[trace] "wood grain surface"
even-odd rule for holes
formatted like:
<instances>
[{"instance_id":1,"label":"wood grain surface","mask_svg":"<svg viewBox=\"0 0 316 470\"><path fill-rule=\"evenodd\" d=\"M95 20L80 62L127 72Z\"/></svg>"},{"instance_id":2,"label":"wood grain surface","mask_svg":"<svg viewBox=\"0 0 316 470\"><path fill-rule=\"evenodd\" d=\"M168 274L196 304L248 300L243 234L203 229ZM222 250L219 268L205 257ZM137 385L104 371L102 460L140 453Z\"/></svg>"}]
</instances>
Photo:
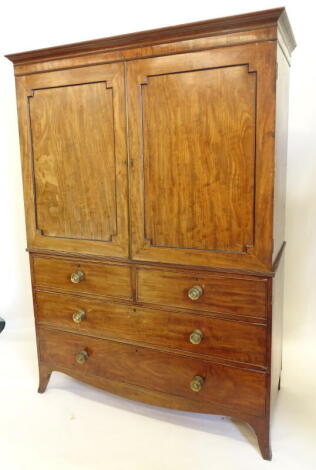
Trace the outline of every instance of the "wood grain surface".
<instances>
[{"instance_id":1,"label":"wood grain surface","mask_svg":"<svg viewBox=\"0 0 316 470\"><path fill-rule=\"evenodd\" d=\"M57 87L35 90L30 101L30 118L32 125L32 138L34 162L34 176L36 188L36 200L37 227L45 236L105 241L111 241L112 236L117 234L116 211L115 163L113 108L112 88L107 88L106 82Z\"/></svg>"},{"instance_id":2,"label":"wood grain surface","mask_svg":"<svg viewBox=\"0 0 316 470\"><path fill-rule=\"evenodd\" d=\"M209 250L217 250L241 253L254 244L254 177L255 153L256 75L249 72L248 65L244 65L150 76L142 86L143 112L143 140L145 211L145 237L153 246Z\"/></svg>"},{"instance_id":3,"label":"wood grain surface","mask_svg":"<svg viewBox=\"0 0 316 470\"><path fill-rule=\"evenodd\" d=\"M120 63L19 77L17 81L17 92L26 215L27 223L28 247L123 257L127 257L129 248L128 235L127 156L126 147L124 65Z\"/></svg>"},{"instance_id":4,"label":"wood grain surface","mask_svg":"<svg viewBox=\"0 0 316 470\"><path fill-rule=\"evenodd\" d=\"M245 45L194 53L140 60L128 63L127 87L128 97L129 143L131 162L131 183L130 202L132 222L132 255L134 259L201 265L208 265L265 271L272 268L273 169L274 157L275 44L266 42L255 45Z\"/></svg>"},{"instance_id":5,"label":"wood grain surface","mask_svg":"<svg viewBox=\"0 0 316 470\"><path fill-rule=\"evenodd\" d=\"M210 356L214 359L218 358L266 367L266 326L262 324L256 324L213 318L199 314L186 313L101 302L94 299L43 292L35 292L36 318L39 324L72 331L78 333L91 335L102 338L112 338L120 340L151 344L158 348L167 348L186 351L192 354ZM190 344L190 334L197 329L201 330L203 336L200 344ZM78 324L73 321L73 315L79 309L84 310L86 317Z\"/></svg>"},{"instance_id":6,"label":"wood grain surface","mask_svg":"<svg viewBox=\"0 0 316 470\"><path fill-rule=\"evenodd\" d=\"M172 42L156 44L138 47L134 46L127 48L95 52L84 55L80 54L68 57L52 59L43 59L42 61L18 63L14 67L15 75L20 76L24 75L50 71L60 70L98 64L111 63L119 61L128 61L137 59L197 51L213 49L219 47L224 47L242 44L256 43L264 41L274 41L278 40L278 27L273 24L269 26L246 30L217 35L214 35L192 39L182 40L177 39Z\"/></svg>"},{"instance_id":7,"label":"wood grain surface","mask_svg":"<svg viewBox=\"0 0 316 470\"><path fill-rule=\"evenodd\" d=\"M209 311L262 318L266 318L266 282L263 280L254 281L235 278L209 276L198 273L179 273L175 271L167 271L151 269L137 269L137 300L142 302L166 305L171 305L186 308L196 309L202 311ZM191 300L188 296L189 289L196 285L202 286L203 293L199 299L195 300Z\"/></svg>"},{"instance_id":8,"label":"wood grain surface","mask_svg":"<svg viewBox=\"0 0 316 470\"><path fill-rule=\"evenodd\" d=\"M95 375L119 381L125 381L129 383L199 401L221 404L229 403L232 408L238 407L238 411L260 417L264 412L265 406L265 373L230 367L180 356L174 354L162 353L146 348L110 341L86 337L85 336L39 328L39 339L40 361L49 365L54 369L54 365L84 372L89 375ZM190 387L190 382L194 376L200 376L204 378L205 382L201 392L193 392ZM85 364L77 364L75 357L80 350L85 350L89 356Z\"/></svg>"},{"instance_id":9,"label":"wood grain surface","mask_svg":"<svg viewBox=\"0 0 316 470\"><path fill-rule=\"evenodd\" d=\"M93 263L77 261L42 258L43 257L34 257L32 261L33 281L34 286L51 289L69 291L73 293L82 293L95 294L126 299L131 299L132 293L130 270L129 266L98 263ZM78 284L71 282L71 274L80 270L84 275L84 279Z\"/></svg>"}]
</instances>

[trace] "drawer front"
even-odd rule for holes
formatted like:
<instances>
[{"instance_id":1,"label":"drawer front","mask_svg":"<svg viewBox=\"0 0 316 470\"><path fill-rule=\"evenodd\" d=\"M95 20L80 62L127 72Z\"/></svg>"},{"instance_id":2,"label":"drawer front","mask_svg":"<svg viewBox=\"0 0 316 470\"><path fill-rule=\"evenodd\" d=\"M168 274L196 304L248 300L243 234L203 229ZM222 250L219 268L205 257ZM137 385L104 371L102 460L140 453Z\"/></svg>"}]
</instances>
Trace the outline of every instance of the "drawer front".
<instances>
[{"instance_id":1,"label":"drawer front","mask_svg":"<svg viewBox=\"0 0 316 470\"><path fill-rule=\"evenodd\" d=\"M94 294L126 299L131 299L132 294L130 270L128 266L85 262L86 261L68 260L63 260L41 257L33 257L33 282L36 287L41 287L62 290L79 293L85 293ZM71 275L82 271L84 278L77 283L71 282Z\"/></svg>"},{"instance_id":2,"label":"drawer front","mask_svg":"<svg viewBox=\"0 0 316 470\"><path fill-rule=\"evenodd\" d=\"M265 318L266 316L266 282L263 280L256 281L247 279L220 277L188 273L145 269L139 269L137 276L137 300L140 302L167 305L184 308L196 309L200 311L208 311L247 316ZM190 290L194 287L192 295L200 296L193 301L189 296ZM200 286L200 290L195 288Z\"/></svg>"},{"instance_id":3,"label":"drawer front","mask_svg":"<svg viewBox=\"0 0 316 470\"><path fill-rule=\"evenodd\" d=\"M101 337L114 338L173 348L195 353L214 356L235 361L264 366L266 362L266 326L242 322L216 319L201 315L163 311L106 303L79 297L38 292L35 297L38 322L60 328L65 328Z\"/></svg>"},{"instance_id":4,"label":"drawer front","mask_svg":"<svg viewBox=\"0 0 316 470\"><path fill-rule=\"evenodd\" d=\"M264 373L215 364L205 361L184 357L170 353L164 353L141 347L74 334L39 328L39 346L41 362L51 365L52 369L64 368L89 375L101 376L113 380L121 381L151 389L200 401L219 404L236 409L241 413L260 415L264 414L265 404L265 383L266 377ZM204 379L200 392L191 391L191 382L196 376Z\"/></svg>"}]
</instances>

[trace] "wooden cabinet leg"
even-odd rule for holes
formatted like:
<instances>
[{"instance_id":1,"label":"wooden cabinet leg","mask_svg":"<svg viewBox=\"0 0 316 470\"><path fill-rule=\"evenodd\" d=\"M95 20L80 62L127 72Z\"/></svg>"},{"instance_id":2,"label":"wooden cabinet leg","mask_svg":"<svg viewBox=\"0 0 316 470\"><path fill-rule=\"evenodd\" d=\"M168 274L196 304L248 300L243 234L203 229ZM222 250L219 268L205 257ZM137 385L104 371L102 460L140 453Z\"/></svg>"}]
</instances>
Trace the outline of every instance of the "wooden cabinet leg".
<instances>
[{"instance_id":1,"label":"wooden cabinet leg","mask_svg":"<svg viewBox=\"0 0 316 470\"><path fill-rule=\"evenodd\" d=\"M41 364L39 364L39 382L38 393L44 393L46 389L51 376L52 370L46 366Z\"/></svg>"},{"instance_id":2,"label":"wooden cabinet leg","mask_svg":"<svg viewBox=\"0 0 316 470\"><path fill-rule=\"evenodd\" d=\"M270 443L270 422L269 418L265 417L263 418L253 418L252 422L249 422L257 436L259 446L262 456L264 460L272 460L272 455Z\"/></svg>"}]
</instances>

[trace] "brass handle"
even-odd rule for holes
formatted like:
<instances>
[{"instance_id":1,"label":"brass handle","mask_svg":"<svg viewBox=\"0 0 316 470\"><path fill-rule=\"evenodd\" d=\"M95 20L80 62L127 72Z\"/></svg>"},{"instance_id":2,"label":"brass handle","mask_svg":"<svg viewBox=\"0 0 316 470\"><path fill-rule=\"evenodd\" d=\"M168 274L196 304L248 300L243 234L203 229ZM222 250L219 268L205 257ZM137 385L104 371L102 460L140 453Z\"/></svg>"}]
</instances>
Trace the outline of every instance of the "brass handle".
<instances>
[{"instance_id":1,"label":"brass handle","mask_svg":"<svg viewBox=\"0 0 316 470\"><path fill-rule=\"evenodd\" d=\"M192 344L198 344L202 341L203 337L203 334L201 330L197 329L196 328L190 335L189 339Z\"/></svg>"},{"instance_id":2,"label":"brass handle","mask_svg":"<svg viewBox=\"0 0 316 470\"><path fill-rule=\"evenodd\" d=\"M191 287L188 291L188 297L192 300L197 300L202 296L203 292L203 290L201 286L196 285L196 286Z\"/></svg>"},{"instance_id":3,"label":"brass handle","mask_svg":"<svg viewBox=\"0 0 316 470\"><path fill-rule=\"evenodd\" d=\"M195 392L200 392L204 384L204 379L200 376L194 376L190 384L191 390Z\"/></svg>"},{"instance_id":4,"label":"brass handle","mask_svg":"<svg viewBox=\"0 0 316 470\"><path fill-rule=\"evenodd\" d=\"M87 361L88 357L89 357L87 352L84 350L83 350L76 354L75 358L77 363L79 364L83 364Z\"/></svg>"},{"instance_id":5,"label":"brass handle","mask_svg":"<svg viewBox=\"0 0 316 470\"><path fill-rule=\"evenodd\" d=\"M85 277L84 273L82 271L78 270L77 272L72 273L70 278L71 282L76 283L80 283Z\"/></svg>"},{"instance_id":6,"label":"brass handle","mask_svg":"<svg viewBox=\"0 0 316 470\"><path fill-rule=\"evenodd\" d=\"M78 309L73 315L72 317L74 322L78 324L83 320L86 318L86 314L84 310L82 309Z\"/></svg>"}]
</instances>

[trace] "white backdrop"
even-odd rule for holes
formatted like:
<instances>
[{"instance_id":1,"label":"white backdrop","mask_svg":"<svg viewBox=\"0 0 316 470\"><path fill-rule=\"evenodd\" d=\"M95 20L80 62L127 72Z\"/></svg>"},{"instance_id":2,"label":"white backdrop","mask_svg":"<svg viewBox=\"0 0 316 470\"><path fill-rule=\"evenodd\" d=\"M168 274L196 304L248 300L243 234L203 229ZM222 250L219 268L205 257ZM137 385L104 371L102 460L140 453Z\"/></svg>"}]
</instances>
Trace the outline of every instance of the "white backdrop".
<instances>
[{"instance_id":1,"label":"white backdrop","mask_svg":"<svg viewBox=\"0 0 316 470\"><path fill-rule=\"evenodd\" d=\"M315 93L316 73L315 48L315 14L313 1L281 0L275 1L243 0L235 1L223 0L216 2L197 0L162 0L154 2L136 0L107 2L92 0L82 2L78 0L46 2L35 0L25 2L13 0L2 5L0 35L0 203L0 246L1 254L0 285L1 293L0 316L6 317L8 329L14 329L22 335L32 330L33 319L28 260L25 250L26 244L14 82L12 65L2 56L6 53L11 53L142 30L275 7L286 6L298 45L293 53L290 86L289 142L287 180L286 259L284 326L285 352L295 346L298 352L304 343L313 345L316 334L316 186L316 97ZM303 361L296 364L303 367Z\"/></svg>"}]
</instances>

